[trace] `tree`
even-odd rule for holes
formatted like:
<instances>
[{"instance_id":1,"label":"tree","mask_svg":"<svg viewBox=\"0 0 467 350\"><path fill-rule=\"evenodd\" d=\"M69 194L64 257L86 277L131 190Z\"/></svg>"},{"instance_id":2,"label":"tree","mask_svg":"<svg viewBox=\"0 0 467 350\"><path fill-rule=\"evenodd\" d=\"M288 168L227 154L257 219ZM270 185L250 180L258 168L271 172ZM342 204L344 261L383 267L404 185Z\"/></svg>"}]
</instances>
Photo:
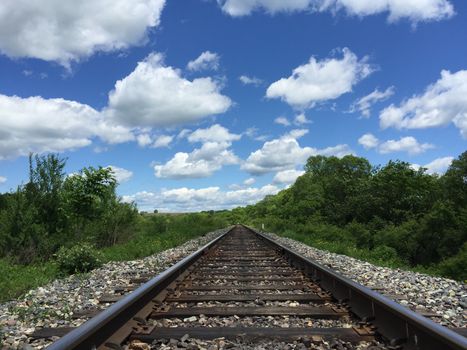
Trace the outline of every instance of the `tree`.
<instances>
[{"instance_id":1,"label":"tree","mask_svg":"<svg viewBox=\"0 0 467 350\"><path fill-rule=\"evenodd\" d=\"M443 183L445 192L446 199L451 201L458 207L466 208L467 204L467 151L464 151L458 158L454 160L445 174L442 178Z\"/></svg>"},{"instance_id":2,"label":"tree","mask_svg":"<svg viewBox=\"0 0 467 350\"><path fill-rule=\"evenodd\" d=\"M36 221L44 226L46 230L46 234L53 236L63 231L65 223L63 219L62 211L63 209L61 193L65 177L64 168L67 161L54 154L49 154L45 156L34 155L29 154L29 181L25 187L25 192L27 200L30 205L34 206L37 211Z\"/></svg>"},{"instance_id":3,"label":"tree","mask_svg":"<svg viewBox=\"0 0 467 350\"><path fill-rule=\"evenodd\" d=\"M68 177L65 182L63 195L66 203L68 216L72 219L73 226L76 238L81 238L85 227L89 221L99 218L110 206L112 202L116 200L116 196L115 192L117 183L111 169L101 167L97 168L91 167L81 169L78 174L74 174Z\"/></svg>"}]
</instances>

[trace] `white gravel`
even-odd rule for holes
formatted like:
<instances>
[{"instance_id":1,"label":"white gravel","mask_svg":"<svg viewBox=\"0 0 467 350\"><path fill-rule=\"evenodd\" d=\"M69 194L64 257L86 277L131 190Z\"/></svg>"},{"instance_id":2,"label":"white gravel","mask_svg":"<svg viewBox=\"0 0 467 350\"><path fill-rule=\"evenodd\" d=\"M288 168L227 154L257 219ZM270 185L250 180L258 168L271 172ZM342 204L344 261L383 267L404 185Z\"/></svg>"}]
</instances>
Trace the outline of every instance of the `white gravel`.
<instances>
[{"instance_id":1,"label":"white gravel","mask_svg":"<svg viewBox=\"0 0 467 350\"><path fill-rule=\"evenodd\" d=\"M211 232L201 237L189 241L180 246L139 260L119 262L110 262L98 269L84 275L72 275L67 278L56 280L44 286L30 291L21 298L0 305L0 346L1 350L12 349L42 349L51 342L44 340L34 341L26 336L32 333L36 327L54 327L77 326L83 323L87 319L70 319L73 312L86 308L107 307L98 301L99 297L105 294L113 294L113 287L117 285L128 285L131 278L135 278L147 274L156 275L218 236L226 232L227 228Z\"/></svg>"},{"instance_id":2,"label":"white gravel","mask_svg":"<svg viewBox=\"0 0 467 350\"><path fill-rule=\"evenodd\" d=\"M156 274L162 271L227 230L223 229L209 233L202 237L190 241L178 247L139 260L123 262L111 262L85 275L74 275L65 279L57 280L45 286L32 290L17 300L0 304L0 349L42 349L51 342L46 340L32 341L27 335L33 332L36 327L50 327L77 326L86 320L71 320L72 312L87 308L106 307L98 302L99 297L105 294L113 294L113 285L127 285L130 279L147 274ZM432 320L451 327L467 327L467 285L449 279L430 276L424 274L376 266L353 258L316 249L290 239L267 233L270 237L298 252L336 270L343 275L355 280L370 288L379 287L382 293L404 295L407 299L398 302L411 308L420 307L437 313L441 316ZM246 341L240 348L247 349L303 349L303 344L284 344L263 342L253 346ZM197 340L187 340L191 348L210 348L214 342L201 342ZM172 344L168 341L164 344L159 343L155 348L173 349L180 345L175 339ZM308 348L319 349L330 348L330 344L314 344ZM227 341L221 340L227 349L233 345ZM253 323L261 320L256 318ZM374 344L374 350L379 348Z\"/></svg>"},{"instance_id":3,"label":"white gravel","mask_svg":"<svg viewBox=\"0 0 467 350\"><path fill-rule=\"evenodd\" d=\"M336 254L314 248L288 238L282 237L272 233L265 233L271 238L297 252L313 260L338 272L342 275L356 281L369 288L376 288L379 293L390 295L400 295L407 297L397 302L412 309L426 309L441 316L432 318L432 320L448 327L467 327L467 285L450 279L432 276L420 273L377 266L348 256Z\"/></svg>"}]
</instances>

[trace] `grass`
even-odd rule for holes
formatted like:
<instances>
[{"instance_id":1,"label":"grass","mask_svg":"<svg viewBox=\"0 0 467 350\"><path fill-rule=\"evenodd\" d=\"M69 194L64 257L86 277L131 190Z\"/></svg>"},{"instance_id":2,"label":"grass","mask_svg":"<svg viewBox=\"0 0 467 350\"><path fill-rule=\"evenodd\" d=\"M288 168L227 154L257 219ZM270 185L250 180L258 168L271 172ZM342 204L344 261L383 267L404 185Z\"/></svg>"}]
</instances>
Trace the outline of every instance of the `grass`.
<instances>
[{"instance_id":1,"label":"grass","mask_svg":"<svg viewBox=\"0 0 467 350\"><path fill-rule=\"evenodd\" d=\"M187 222L174 222L162 233L152 234L148 232L155 232L151 226L144 226L148 223L143 221L137 229L134 238L124 243L105 248L99 250L102 256L104 262L115 261L125 261L139 259L180 245L191 239L201 236L208 232L227 226L224 222L203 222L203 220L199 220L197 225ZM16 298L30 290L46 284L55 279L63 277L63 274L58 270L57 266L53 260L32 265L22 265L14 264L5 259L0 259L0 302L2 302Z\"/></svg>"},{"instance_id":2,"label":"grass","mask_svg":"<svg viewBox=\"0 0 467 350\"><path fill-rule=\"evenodd\" d=\"M40 264L28 265L27 266L14 264L5 259L0 259L0 301L4 301L12 299L29 290L45 284L58 277L59 273L56 265L52 262L48 262Z\"/></svg>"}]
</instances>

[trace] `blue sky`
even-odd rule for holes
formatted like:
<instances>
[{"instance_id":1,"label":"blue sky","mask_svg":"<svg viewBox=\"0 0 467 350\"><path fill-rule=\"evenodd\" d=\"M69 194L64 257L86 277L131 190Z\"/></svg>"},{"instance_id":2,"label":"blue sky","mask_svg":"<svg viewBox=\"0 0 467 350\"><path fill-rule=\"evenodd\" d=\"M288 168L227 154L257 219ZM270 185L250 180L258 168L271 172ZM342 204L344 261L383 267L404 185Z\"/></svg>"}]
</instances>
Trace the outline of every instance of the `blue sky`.
<instances>
[{"instance_id":1,"label":"blue sky","mask_svg":"<svg viewBox=\"0 0 467 350\"><path fill-rule=\"evenodd\" d=\"M57 152L68 158L67 173L73 173L86 166L112 166L120 182L119 193L126 200L135 201L142 210L186 211L227 208L253 203L290 185L301 172L308 156L318 154L341 156L351 154L367 157L375 166L397 158L428 169L432 173L443 173L452 160L466 149L467 127L467 2L451 0L412 0L404 2L392 0L290 0L210 0L84 0L79 3L43 0L40 6L22 0L1 2L0 10L0 192L11 190L27 180L27 153Z\"/></svg>"}]
</instances>

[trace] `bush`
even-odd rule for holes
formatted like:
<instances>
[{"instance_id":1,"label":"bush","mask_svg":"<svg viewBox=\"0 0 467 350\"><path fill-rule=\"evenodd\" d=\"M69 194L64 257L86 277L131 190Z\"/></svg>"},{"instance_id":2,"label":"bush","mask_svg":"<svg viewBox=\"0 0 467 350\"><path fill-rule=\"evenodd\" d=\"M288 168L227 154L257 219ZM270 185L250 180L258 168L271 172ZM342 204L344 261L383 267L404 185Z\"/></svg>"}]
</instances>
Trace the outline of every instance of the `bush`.
<instances>
[{"instance_id":1,"label":"bush","mask_svg":"<svg viewBox=\"0 0 467 350\"><path fill-rule=\"evenodd\" d=\"M438 266L438 270L441 275L458 280L463 281L467 281L467 272L466 268L467 264L467 243L464 244L461 250L458 254L447 259L441 262Z\"/></svg>"},{"instance_id":2,"label":"bush","mask_svg":"<svg viewBox=\"0 0 467 350\"><path fill-rule=\"evenodd\" d=\"M88 272L102 265L100 254L94 247L86 243L82 243L69 248L62 247L59 251L56 256L56 260L58 265L58 269L62 272L68 274L81 273Z\"/></svg>"},{"instance_id":3,"label":"bush","mask_svg":"<svg viewBox=\"0 0 467 350\"><path fill-rule=\"evenodd\" d=\"M397 262L400 260L398 256L397 252L394 248L383 245L377 247L371 251L372 256L376 259L385 262Z\"/></svg>"}]
</instances>

